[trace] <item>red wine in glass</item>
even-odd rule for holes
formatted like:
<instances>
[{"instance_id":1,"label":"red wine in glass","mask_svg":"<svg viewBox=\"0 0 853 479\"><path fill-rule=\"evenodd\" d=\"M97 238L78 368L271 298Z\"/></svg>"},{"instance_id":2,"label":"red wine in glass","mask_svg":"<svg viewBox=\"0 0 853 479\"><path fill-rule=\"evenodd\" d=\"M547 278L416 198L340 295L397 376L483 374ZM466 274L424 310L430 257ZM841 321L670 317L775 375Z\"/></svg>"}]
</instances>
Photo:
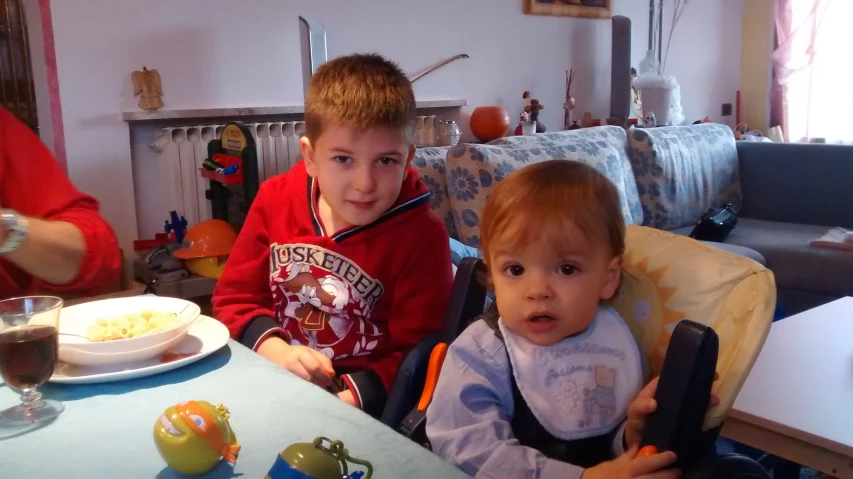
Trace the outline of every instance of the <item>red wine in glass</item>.
<instances>
[{"instance_id":1,"label":"red wine in glass","mask_svg":"<svg viewBox=\"0 0 853 479\"><path fill-rule=\"evenodd\" d=\"M0 332L0 374L6 383L14 387L22 390L35 388L44 383L52 376L57 359L58 341L57 329L53 326L39 325L29 325L10 328Z\"/></svg>"},{"instance_id":2,"label":"red wine in glass","mask_svg":"<svg viewBox=\"0 0 853 479\"><path fill-rule=\"evenodd\" d=\"M60 313L64 302L61 298L46 296L32 296L0 300L0 376L10 387L21 391L21 403L16 406L0 411L0 431L9 428L16 430L23 426L45 422L58 416L65 409L61 402L51 399L44 399L36 389L49 380L53 374L58 355L58 331Z\"/></svg>"}]
</instances>

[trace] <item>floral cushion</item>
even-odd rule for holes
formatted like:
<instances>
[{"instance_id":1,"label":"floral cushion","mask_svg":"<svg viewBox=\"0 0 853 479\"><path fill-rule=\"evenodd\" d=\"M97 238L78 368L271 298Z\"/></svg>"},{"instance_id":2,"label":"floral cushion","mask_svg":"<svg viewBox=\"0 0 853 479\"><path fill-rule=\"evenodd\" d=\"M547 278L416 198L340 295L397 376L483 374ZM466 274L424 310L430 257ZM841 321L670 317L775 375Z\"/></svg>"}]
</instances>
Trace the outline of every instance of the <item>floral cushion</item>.
<instances>
[{"instance_id":1,"label":"floral cushion","mask_svg":"<svg viewBox=\"0 0 853 479\"><path fill-rule=\"evenodd\" d=\"M733 133L728 126L716 124L696 125L647 129L634 129L629 132L629 153L643 210L644 225L660 229L669 230L695 224L708 209L730 203L738 210L742 203L742 197L737 150Z\"/></svg>"},{"instance_id":2,"label":"floral cushion","mask_svg":"<svg viewBox=\"0 0 853 479\"><path fill-rule=\"evenodd\" d=\"M460 241L474 247L479 246L479 217L491 192L501 180L514 171L530 164L555 159L579 161L593 166L610 179L618 189L624 217L626 223L642 223L642 211L636 189L636 184L626 153L626 133L622 128L609 126L596 128L499 139L487 145L461 144L452 148L447 155L447 185L453 217Z\"/></svg>"},{"instance_id":3,"label":"floral cushion","mask_svg":"<svg viewBox=\"0 0 853 479\"><path fill-rule=\"evenodd\" d=\"M451 238L458 238L451 210L447 189L445 159L449 146L439 148L418 148L411 164L421 178L430 190L431 194L431 210L437 217L443 221Z\"/></svg>"}]
</instances>

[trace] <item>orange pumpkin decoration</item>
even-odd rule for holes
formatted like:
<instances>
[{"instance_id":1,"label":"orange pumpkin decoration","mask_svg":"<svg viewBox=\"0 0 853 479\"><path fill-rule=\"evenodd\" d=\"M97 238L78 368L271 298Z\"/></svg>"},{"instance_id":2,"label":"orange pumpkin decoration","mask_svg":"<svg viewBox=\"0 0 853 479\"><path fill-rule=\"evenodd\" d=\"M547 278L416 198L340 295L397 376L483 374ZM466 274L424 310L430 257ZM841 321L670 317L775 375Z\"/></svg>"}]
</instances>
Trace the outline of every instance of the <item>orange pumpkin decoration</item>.
<instances>
[{"instance_id":1,"label":"orange pumpkin decoration","mask_svg":"<svg viewBox=\"0 0 853 479\"><path fill-rule=\"evenodd\" d=\"M471 132L480 140L484 142L489 142L505 136L509 131L511 124L509 115L506 109L500 106L482 106L476 108L472 113L470 121Z\"/></svg>"}]
</instances>

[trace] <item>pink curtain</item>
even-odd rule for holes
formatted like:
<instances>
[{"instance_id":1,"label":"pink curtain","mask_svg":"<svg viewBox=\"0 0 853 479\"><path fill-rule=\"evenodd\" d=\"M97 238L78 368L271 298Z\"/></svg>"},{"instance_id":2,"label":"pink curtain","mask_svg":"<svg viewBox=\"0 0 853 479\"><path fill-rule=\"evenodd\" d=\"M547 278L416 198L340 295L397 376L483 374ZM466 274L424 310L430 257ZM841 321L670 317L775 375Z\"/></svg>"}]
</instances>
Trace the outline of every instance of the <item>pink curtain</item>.
<instances>
[{"instance_id":1,"label":"pink curtain","mask_svg":"<svg viewBox=\"0 0 853 479\"><path fill-rule=\"evenodd\" d=\"M833 141L853 140L853 130L847 124L847 118L853 109L853 97L850 79L853 74L849 50L853 37L849 21L853 16L853 0L775 0L776 49L773 54L773 96L775 100L771 109L771 118L779 119L788 141L801 141L818 137Z\"/></svg>"},{"instance_id":2,"label":"pink curtain","mask_svg":"<svg viewBox=\"0 0 853 479\"><path fill-rule=\"evenodd\" d=\"M775 0L775 21L778 47L773 54L772 58L777 79L782 86L788 84L794 75L810 67L813 63L818 29L826 11L826 5L832 0Z\"/></svg>"}]
</instances>

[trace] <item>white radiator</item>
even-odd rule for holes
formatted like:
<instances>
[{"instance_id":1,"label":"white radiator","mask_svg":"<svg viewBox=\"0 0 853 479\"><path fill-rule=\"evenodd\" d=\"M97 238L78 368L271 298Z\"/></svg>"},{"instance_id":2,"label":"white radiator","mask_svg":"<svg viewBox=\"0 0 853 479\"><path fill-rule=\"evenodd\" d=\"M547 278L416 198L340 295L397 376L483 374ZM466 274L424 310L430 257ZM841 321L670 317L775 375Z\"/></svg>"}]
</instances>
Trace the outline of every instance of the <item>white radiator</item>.
<instances>
[{"instance_id":1,"label":"white radiator","mask_svg":"<svg viewBox=\"0 0 853 479\"><path fill-rule=\"evenodd\" d=\"M210 183L201 177L198 170L207 156L208 142L219 137L224 125L208 125L165 128L156 133L156 140L150 145L161 157L164 167L160 169L160 183L163 187L164 201L167 211L175 211L184 216L190 226L211 218L211 206L205 195ZM302 159L299 144L301 137L305 135L305 122L273 122L247 124L256 142L259 179L260 182L287 171ZM420 146L433 146L435 142L435 116L418 117L417 129L415 141Z\"/></svg>"},{"instance_id":2,"label":"white radiator","mask_svg":"<svg viewBox=\"0 0 853 479\"><path fill-rule=\"evenodd\" d=\"M207 156L208 143L212 140L218 138L224 125L209 125L161 129L151 147L160 154L165 167L160 170L166 205L169 210L173 210L186 217L188 224L192 225L211 218L210 202L205 198L205 193L209 186L209 181L201 177L198 170ZM256 143L259 179L262 182L278 174L284 173L301 160L299 141L305 133L304 122L277 122L248 124Z\"/></svg>"}]
</instances>

